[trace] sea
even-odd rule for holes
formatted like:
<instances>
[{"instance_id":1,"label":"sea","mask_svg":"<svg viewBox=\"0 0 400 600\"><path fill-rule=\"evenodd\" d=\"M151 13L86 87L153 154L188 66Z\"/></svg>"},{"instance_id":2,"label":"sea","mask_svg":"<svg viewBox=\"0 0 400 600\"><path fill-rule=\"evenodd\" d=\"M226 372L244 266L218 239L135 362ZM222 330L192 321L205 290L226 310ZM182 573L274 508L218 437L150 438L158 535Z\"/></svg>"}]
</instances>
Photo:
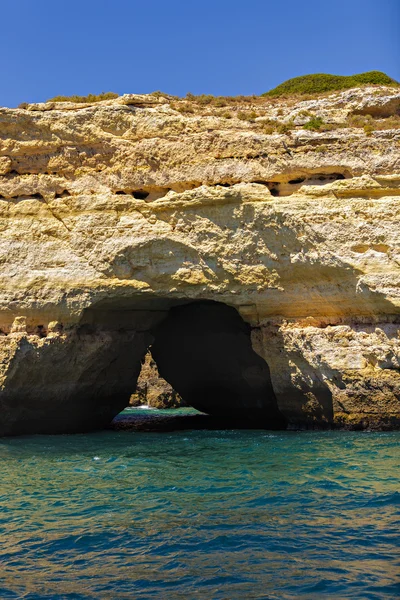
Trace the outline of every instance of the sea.
<instances>
[{"instance_id":1,"label":"sea","mask_svg":"<svg viewBox=\"0 0 400 600\"><path fill-rule=\"evenodd\" d=\"M51 600L180 599L184 600L289 599L396 599L400 597L400 432L302 431L271 431L260 429L199 429L188 427L169 431L112 430L82 435L30 436L0 439L0 599ZM130 419L143 414L141 408L126 411ZM158 420L171 411L155 411L151 411ZM180 414L190 415L193 409L180 409Z\"/></svg>"}]
</instances>

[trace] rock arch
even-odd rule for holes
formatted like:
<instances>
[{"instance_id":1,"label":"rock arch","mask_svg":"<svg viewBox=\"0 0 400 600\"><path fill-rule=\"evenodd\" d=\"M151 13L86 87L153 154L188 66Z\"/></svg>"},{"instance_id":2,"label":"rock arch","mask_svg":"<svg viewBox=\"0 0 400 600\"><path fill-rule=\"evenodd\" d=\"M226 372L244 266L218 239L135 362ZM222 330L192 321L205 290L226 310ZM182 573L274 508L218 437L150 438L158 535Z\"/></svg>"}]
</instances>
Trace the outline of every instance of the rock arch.
<instances>
[{"instance_id":1,"label":"rock arch","mask_svg":"<svg viewBox=\"0 0 400 600\"><path fill-rule=\"evenodd\" d=\"M279 411L267 363L253 350L250 337L251 330L235 309L224 304L210 301L201 301L171 308L167 316L153 331L155 339L152 346L152 354L157 363L161 375L167 380L189 405L211 414L241 418L262 418L267 428L284 427L285 419Z\"/></svg>"},{"instance_id":2,"label":"rock arch","mask_svg":"<svg viewBox=\"0 0 400 600\"><path fill-rule=\"evenodd\" d=\"M29 334L20 328L5 338L10 348L10 360L6 379L0 395L1 420L0 435L10 435L36 433L66 433L92 430L107 427L115 416L128 405L130 396L134 392L143 357L150 346L162 376L180 393L186 403L208 413L242 419L263 418L266 428L284 427L286 422L278 408L267 363L253 350L250 337L251 330L234 307L212 301L191 302L161 298L145 299L125 298L123 302L108 297L106 304L101 302L84 311L80 323L68 328L58 327L45 335Z\"/></svg>"}]
</instances>

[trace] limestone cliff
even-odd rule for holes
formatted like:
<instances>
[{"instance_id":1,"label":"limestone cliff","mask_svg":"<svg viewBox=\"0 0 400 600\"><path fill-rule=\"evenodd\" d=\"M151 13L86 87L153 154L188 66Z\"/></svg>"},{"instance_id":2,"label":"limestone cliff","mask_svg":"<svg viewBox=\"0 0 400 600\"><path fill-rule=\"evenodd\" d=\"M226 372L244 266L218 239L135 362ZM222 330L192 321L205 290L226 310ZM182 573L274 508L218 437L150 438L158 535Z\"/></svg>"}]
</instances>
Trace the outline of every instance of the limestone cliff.
<instances>
[{"instance_id":1,"label":"limestone cliff","mask_svg":"<svg viewBox=\"0 0 400 600\"><path fill-rule=\"evenodd\" d=\"M104 425L126 405L135 387L141 360L171 311L192 301L214 301L236 309L251 329L230 335L231 315L213 340L221 353L235 347L235 361L225 361L222 387L229 382L241 391L231 408L245 414L257 409L274 407L292 427L351 423L362 426L400 423L400 131L393 116L400 113L400 95L396 88L373 87L346 91L309 101L254 99L227 108L209 107L157 95L129 95L95 104L47 103L0 111L0 434L43 431L76 431ZM206 363L211 355L199 330L194 344L203 351L204 369L218 380L218 365ZM191 356L189 342L191 323L179 339L186 349L180 360ZM314 117L327 124L324 131L302 128ZM367 114L373 127L352 126ZM244 335L251 335L253 352L245 344ZM259 390L269 390L265 407ZM253 357L254 351L265 361L265 368ZM247 394L245 386L258 389L257 395ZM243 348L232 343L242 338Z\"/></svg>"}]
</instances>

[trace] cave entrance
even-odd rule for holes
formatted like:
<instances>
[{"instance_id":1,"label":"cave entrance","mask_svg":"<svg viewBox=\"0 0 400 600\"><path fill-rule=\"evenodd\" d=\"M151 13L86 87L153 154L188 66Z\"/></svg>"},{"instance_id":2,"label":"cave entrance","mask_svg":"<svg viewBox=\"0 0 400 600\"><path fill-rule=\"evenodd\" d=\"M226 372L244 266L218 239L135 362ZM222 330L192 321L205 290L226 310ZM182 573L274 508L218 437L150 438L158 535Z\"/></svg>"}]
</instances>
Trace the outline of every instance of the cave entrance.
<instances>
[{"instance_id":1,"label":"cave entrance","mask_svg":"<svg viewBox=\"0 0 400 600\"><path fill-rule=\"evenodd\" d=\"M150 349L160 374L182 398L185 404L212 415L243 419L263 419L267 428L283 428L287 423L279 410L273 389L268 364L253 350L250 336L251 330L235 309L224 304L210 301L201 301L174 307L170 309L165 319L152 330L154 341Z\"/></svg>"}]
</instances>

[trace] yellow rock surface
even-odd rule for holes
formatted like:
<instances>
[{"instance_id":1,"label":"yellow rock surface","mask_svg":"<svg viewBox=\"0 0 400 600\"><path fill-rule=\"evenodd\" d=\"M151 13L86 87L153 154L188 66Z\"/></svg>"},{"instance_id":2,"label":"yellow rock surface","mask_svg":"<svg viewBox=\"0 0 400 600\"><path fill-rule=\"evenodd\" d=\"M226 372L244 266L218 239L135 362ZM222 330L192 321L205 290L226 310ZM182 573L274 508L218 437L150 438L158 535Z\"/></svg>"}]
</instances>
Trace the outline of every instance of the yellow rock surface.
<instances>
[{"instance_id":1,"label":"yellow rock surface","mask_svg":"<svg viewBox=\"0 0 400 600\"><path fill-rule=\"evenodd\" d=\"M400 111L400 94L393 88L368 88L337 93L317 100L255 103L252 121L237 118L240 105L226 118L226 108L181 112L187 102L149 96L129 95L92 105L46 103L21 109L0 109L0 403L3 407L4 433L25 430L17 424L32 417L41 397L57 394L73 410L113 358L118 362L122 344L135 342L138 356L144 354L155 315L182 301L213 300L235 307L252 329L253 348L267 361L279 407L291 423L324 423L323 407L327 394L333 403L333 420L343 424L349 418L368 425L375 417L388 420L400 417L400 129L385 129L365 133L363 129L338 126L351 114L370 114L383 120ZM310 117L303 114L320 116L333 127L322 133L300 128ZM287 133L265 133L265 123L278 120L292 125ZM134 368L125 385L133 391L138 368ZM98 326L101 321L102 333L81 329ZM124 330L125 342L117 337L118 326ZM104 396L104 407L113 391L112 385ZM116 370L120 374L127 367L123 360Z\"/></svg>"}]
</instances>

